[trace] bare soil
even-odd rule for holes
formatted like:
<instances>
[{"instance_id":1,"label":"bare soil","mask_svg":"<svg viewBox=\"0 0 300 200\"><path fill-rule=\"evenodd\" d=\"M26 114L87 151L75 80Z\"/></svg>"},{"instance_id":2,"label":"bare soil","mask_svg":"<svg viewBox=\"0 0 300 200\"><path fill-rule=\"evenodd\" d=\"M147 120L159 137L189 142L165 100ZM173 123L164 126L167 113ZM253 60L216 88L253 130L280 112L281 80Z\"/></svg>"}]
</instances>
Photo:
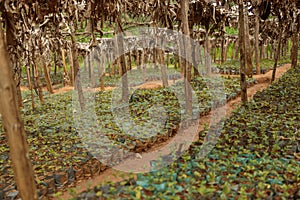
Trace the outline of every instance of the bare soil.
<instances>
[{"instance_id":1,"label":"bare soil","mask_svg":"<svg viewBox=\"0 0 300 200\"><path fill-rule=\"evenodd\" d=\"M241 103L241 98L240 96L228 102L225 106L212 111L207 115L200 118L197 124L192 124L188 127L178 136L173 138L169 141L164 142L153 148L152 147L150 152L146 152L133 158L130 160L126 160L126 162L122 167L122 163L118 168L124 170L122 171L110 168L101 173L100 175L92 177L90 180L84 180L78 181L76 187L73 189L78 193L82 192L88 188L86 187L92 188L99 184L109 182L118 182L129 178L130 177L135 177L135 173L124 172L126 168L128 169L132 168L137 169L142 171L145 170L145 171L149 170L149 162L155 157L159 154L163 155L168 154L170 150L168 144L174 143L174 140L179 141L186 140L187 135L191 137L189 139L194 141L198 139L198 135L193 133L197 133L203 130L207 124L210 124L214 114L218 112L218 110L226 109L226 116L229 116L234 109ZM255 93L263 90L269 86L271 82L272 70L267 73L259 75L252 76L257 80L257 84L254 85L248 88L247 93L248 99L252 99ZM278 80L283 74L289 70L291 66L289 63L283 66L278 68L276 74L276 80ZM153 81L153 82L144 84L140 87L149 89L154 88L158 88L162 86L161 81ZM58 199L68 199L72 197L66 190ZM71 90L71 88L65 88L67 89L56 90L57 93ZM184 149L189 147L184 147Z\"/></svg>"},{"instance_id":2,"label":"bare soil","mask_svg":"<svg viewBox=\"0 0 300 200\"><path fill-rule=\"evenodd\" d=\"M152 82L147 82L139 86L134 87L134 88L147 89L157 89L162 88L162 82L160 81L150 81ZM64 92L68 92L69 91L74 90L74 87L70 86L66 86L56 89L53 90L54 94L59 94ZM117 87L114 87L108 86L104 88L104 91L109 91L114 89ZM25 86L21 86L21 91L29 91L29 88ZM100 87L92 89L96 92L102 91ZM169 85L171 85L176 82L174 81L168 81ZM42 90L43 91L47 91L47 87L43 87ZM57 85L55 85L54 88L59 86Z\"/></svg>"},{"instance_id":3,"label":"bare soil","mask_svg":"<svg viewBox=\"0 0 300 200\"><path fill-rule=\"evenodd\" d=\"M247 90L247 95L249 99L252 99L256 92L264 90L264 89L270 85L273 71L272 70L264 74L256 75L252 76L257 80L257 84L254 85ZM291 66L290 64L286 64L282 66L278 68L277 68L276 72L275 81L276 81L285 73L291 68ZM227 114L230 115L230 110L232 111L236 106L238 104L241 102L241 97L237 97L237 98L229 102L228 103L227 110L228 108Z\"/></svg>"}]
</instances>

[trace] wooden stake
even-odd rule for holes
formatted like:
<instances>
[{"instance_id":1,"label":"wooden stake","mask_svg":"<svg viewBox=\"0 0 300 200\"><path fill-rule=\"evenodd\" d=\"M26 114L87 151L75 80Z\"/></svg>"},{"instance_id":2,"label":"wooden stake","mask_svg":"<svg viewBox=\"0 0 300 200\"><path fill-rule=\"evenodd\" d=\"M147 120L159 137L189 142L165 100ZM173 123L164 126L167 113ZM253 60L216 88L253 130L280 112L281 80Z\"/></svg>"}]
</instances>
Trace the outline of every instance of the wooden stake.
<instances>
[{"instance_id":1,"label":"wooden stake","mask_svg":"<svg viewBox=\"0 0 300 200\"><path fill-rule=\"evenodd\" d=\"M189 116L192 116L192 90L190 85L191 79L191 67L192 69L191 63L188 63L192 61L191 44L189 38L190 34L188 17L189 7L189 1L187 0L181 0L180 3L181 7L182 21L182 31L184 35L185 33L184 40L184 44L185 48L184 48L186 60L184 68L185 68L185 93L186 107L186 111Z\"/></svg>"},{"instance_id":2,"label":"wooden stake","mask_svg":"<svg viewBox=\"0 0 300 200\"><path fill-rule=\"evenodd\" d=\"M246 34L245 27L245 23L244 17L245 19L244 11L244 7L243 0L239 0L239 30L240 54L240 61L241 65L240 72L240 77L241 93L241 97L243 104L246 104L247 102L247 91L246 72L246 43L245 32Z\"/></svg>"},{"instance_id":3,"label":"wooden stake","mask_svg":"<svg viewBox=\"0 0 300 200\"><path fill-rule=\"evenodd\" d=\"M9 146L10 152L10 156L12 160L12 167L14 171L14 176L20 196L24 200L36 200L38 199L32 166L29 157L29 150L24 129L24 126L20 116L20 113L16 97L16 91L14 83L10 69L8 56L4 40L4 36L2 28L0 30L0 61L1 59L0 72L1 76L0 81L0 112L2 115L3 124L6 134Z\"/></svg>"},{"instance_id":4,"label":"wooden stake","mask_svg":"<svg viewBox=\"0 0 300 200\"><path fill-rule=\"evenodd\" d=\"M65 86L70 84L70 82L69 78L66 64L65 53L64 49L61 49L62 58L64 71L64 86Z\"/></svg>"}]
</instances>

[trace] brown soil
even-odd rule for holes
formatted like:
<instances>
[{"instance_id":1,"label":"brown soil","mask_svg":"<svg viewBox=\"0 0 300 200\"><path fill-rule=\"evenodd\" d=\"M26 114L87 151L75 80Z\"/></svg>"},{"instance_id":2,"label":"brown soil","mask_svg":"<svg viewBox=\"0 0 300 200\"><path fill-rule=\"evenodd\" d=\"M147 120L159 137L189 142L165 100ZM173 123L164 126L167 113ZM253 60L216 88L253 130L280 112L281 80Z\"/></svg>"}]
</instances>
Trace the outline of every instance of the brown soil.
<instances>
[{"instance_id":1,"label":"brown soil","mask_svg":"<svg viewBox=\"0 0 300 200\"><path fill-rule=\"evenodd\" d=\"M57 94L70 91L75 89L73 88L75 87L70 86L66 86L61 88L56 89L53 90L54 94ZM21 87L21 91L28 91L29 89L29 88L25 86L21 86L20 89ZM43 91L47 91L47 87L43 87L42 90ZM53 87L55 88L55 86Z\"/></svg>"},{"instance_id":2,"label":"brown soil","mask_svg":"<svg viewBox=\"0 0 300 200\"><path fill-rule=\"evenodd\" d=\"M249 99L253 98L253 97L256 92L264 90L271 82L272 74L273 71L272 70L264 74L256 75L252 76L257 80L257 84L247 89L247 95ZM275 81L276 81L285 73L291 68L291 64L287 64L277 68L276 72ZM237 104L239 104L241 101L241 97L239 97L229 102L227 107L229 110L233 110Z\"/></svg>"},{"instance_id":3,"label":"brown soil","mask_svg":"<svg viewBox=\"0 0 300 200\"><path fill-rule=\"evenodd\" d=\"M117 167L123 170L127 168L133 168L140 170L145 170L147 171L149 167L144 166L149 166L149 162L155 157L159 154L163 155L167 154L170 150L168 145L176 141L186 140L187 135L190 136L189 140L197 140L197 134L187 134L190 133L197 133L203 130L206 125L211 123L211 119L218 110L226 109L226 116L229 116L234 109L239 105L241 101L241 97L237 97L227 103L224 107L218 108L211 112L207 115L201 118L197 123L189 124L187 129L183 130L183 134L179 134L178 138L177 135L169 141L164 142L153 149L151 149L151 152L147 152L137 156L128 161L122 166L122 164ZM106 170L99 175L94 177L90 180L86 180L78 181L75 190L78 193L82 192L88 188L86 187L92 188L99 184L107 182L118 182L127 179L131 176L135 176L134 174L120 171L112 168ZM258 83L248 88L247 95L250 100L257 91L261 91L270 85L271 75L272 77L272 71L269 71L268 73L260 75L253 75L257 82ZM278 68L276 74L276 80L278 80L284 73L290 69L290 63ZM156 81L145 85L145 83L143 87L150 88L154 88L161 87L161 81ZM58 199L67 199L72 197L66 190ZM194 130L196 126L197 131ZM184 147L185 149L189 147Z\"/></svg>"},{"instance_id":4,"label":"brown soil","mask_svg":"<svg viewBox=\"0 0 300 200\"><path fill-rule=\"evenodd\" d=\"M139 86L134 87L136 88L145 89L158 89L162 87L162 82L160 81L152 81L143 84ZM57 94L74 90L74 87L70 86L66 86L61 88L55 89L54 90L54 94ZM117 87L113 87L107 86L109 87L105 87L104 90L107 91L115 89ZM21 91L28 91L29 89L29 88L25 86L21 86ZM96 92L102 91L100 87L92 89ZM43 87L42 89L43 91L47 91L47 87ZM174 81L169 81L169 85L171 85L173 82Z\"/></svg>"}]
</instances>

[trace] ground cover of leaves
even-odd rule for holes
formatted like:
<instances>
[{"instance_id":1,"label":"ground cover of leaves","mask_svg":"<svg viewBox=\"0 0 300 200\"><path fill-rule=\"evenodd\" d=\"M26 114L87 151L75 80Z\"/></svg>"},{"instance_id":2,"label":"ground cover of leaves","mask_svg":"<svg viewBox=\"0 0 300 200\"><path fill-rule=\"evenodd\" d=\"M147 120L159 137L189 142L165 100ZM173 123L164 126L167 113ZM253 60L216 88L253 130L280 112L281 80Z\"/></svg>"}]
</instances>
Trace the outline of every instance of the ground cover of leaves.
<instances>
[{"instance_id":1,"label":"ground cover of leaves","mask_svg":"<svg viewBox=\"0 0 300 200\"><path fill-rule=\"evenodd\" d=\"M239 74L240 68L240 61L238 60L229 60L222 64L216 64L212 69L214 72L224 74ZM261 69L260 73L263 74L264 74L273 69L274 65L274 60L272 59L262 59L260 63L260 67ZM290 62L290 60L286 58L280 58L282 59L278 60L277 66L280 66ZM254 62L253 65L253 74L257 74L256 71L255 66L256 66Z\"/></svg>"},{"instance_id":2,"label":"ground cover of leaves","mask_svg":"<svg viewBox=\"0 0 300 200\"><path fill-rule=\"evenodd\" d=\"M30 91L24 91L23 97L25 104L22 110L22 118L23 118L33 164L40 196L45 196L59 191L62 187L71 186L75 180L84 179L100 173L107 168L92 156L85 147L74 126L72 99L72 93L70 92L48 96L45 96L45 104L41 105L36 97L36 107L33 111L30 100L31 96ZM180 120L180 112L177 100L172 93L166 89L148 90L150 89L137 90L131 98L130 107L133 114L132 118L140 123L149 120L150 117L145 110L151 105L160 101L168 112L168 120L163 130L160 134L153 138L143 141L133 138L126 137L114 122L110 107L112 91L97 92L95 97L97 102L96 113L103 131L119 144L123 144L125 148L137 152L145 151L155 143L165 141L170 137L175 134L178 127L178 120ZM13 174L9 157L9 152L2 124L0 123L1 138L0 147L0 197L15 196L17 195L15 184L13 178ZM203 78L198 78L193 80L192 84L196 92L200 107L200 115L204 115L211 109L210 96L207 87ZM232 99L240 93L239 80L236 78L222 77L224 83L227 100ZM249 85L255 83L255 79L248 80ZM179 81L178 86L183 85ZM145 129L144 133L148 133Z\"/></svg>"},{"instance_id":3,"label":"ground cover of leaves","mask_svg":"<svg viewBox=\"0 0 300 200\"><path fill-rule=\"evenodd\" d=\"M199 133L200 140L194 143L188 152L171 165L160 170L145 174L140 174L135 178L117 183L109 183L98 186L75 196L74 199L190 199L251 199L255 198L264 199L300 199L300 189L300 110L300 73L299 69L292 69L283 76L278 82L273 84L265 90L256 94L251 102L236 109L229 118L222 122L224 127L217 131L221 134L215 147L206 157L201 158L200 149L204 140L213 141L206 137L207 130Z\"/></svg>"},{"instance_id":4,"label":"ground cover of leaves","mask_svg":"<svg viewBox=\"0 0 300 200\"><path fill-rule=\"evenodd\" d=\"M24 102L26 102L22 111L27 138L30 148L30 155L34 168L35 174L40 196L46 196L54 193L58 191L63 187L70 186L75 180L84 179L100 173L107 168L92 156L85 147L74 126L72 100L72 92L45 96L45 104L41 106L36 97L36 109L31 109L31 100L30 91L24 91L23 96ZM157 137L164 141L170 137L170 129L174 135L177 129L176 125L180 117L178 108L174 94L166 89L148 90L144 89L142 90L137 90L131 98L130 107L134 114L133 118L140 122L149 119L149 115L144 111L155 102L160 101L164 104L165 108L168 112L169 117L164 130ZM110 105L112 91L105 91L96 93L96 100L97 104L96 109L97 116L101 124L114 141L124 143L124 146L135 152L142 151L146 151L153 141L157 143L157 139L141 142L132 138L125 138L125 143L120 137L121 131L113 121ZM4 198L17 195L9 156L9 152L2 124L0 122L0 138L0 197ZM207 90L207 86L202 78L196 78L192 83L197 95L198 100L200 104L200 114L204 115L210 108L210 96ZM240 91L238 78L223 78L227 100L231 99L238 95ZM254 83L255 79L250 79L249 85ZM176 83L180 86L180 82Z\"/></svg>"}]
</instances>

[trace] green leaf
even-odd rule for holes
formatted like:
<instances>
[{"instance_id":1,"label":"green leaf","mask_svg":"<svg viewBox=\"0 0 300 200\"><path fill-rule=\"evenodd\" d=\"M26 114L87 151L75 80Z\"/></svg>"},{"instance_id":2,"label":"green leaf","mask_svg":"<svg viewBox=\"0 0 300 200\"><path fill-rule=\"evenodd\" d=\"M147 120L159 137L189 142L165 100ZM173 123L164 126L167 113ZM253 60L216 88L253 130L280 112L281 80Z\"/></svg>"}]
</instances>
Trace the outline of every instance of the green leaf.
<instances>
[{"instance_id":1,"label":"green leaf","mask_svg":"<svg viewBox=\"0 0 300 200\"><path fill-rule=\"evenodd\" d=\"M230 184L227 182L226 181L223 187L223 191L222 192L227 195L228 194L231 192Z\"/></svg>"}]
</instances>

